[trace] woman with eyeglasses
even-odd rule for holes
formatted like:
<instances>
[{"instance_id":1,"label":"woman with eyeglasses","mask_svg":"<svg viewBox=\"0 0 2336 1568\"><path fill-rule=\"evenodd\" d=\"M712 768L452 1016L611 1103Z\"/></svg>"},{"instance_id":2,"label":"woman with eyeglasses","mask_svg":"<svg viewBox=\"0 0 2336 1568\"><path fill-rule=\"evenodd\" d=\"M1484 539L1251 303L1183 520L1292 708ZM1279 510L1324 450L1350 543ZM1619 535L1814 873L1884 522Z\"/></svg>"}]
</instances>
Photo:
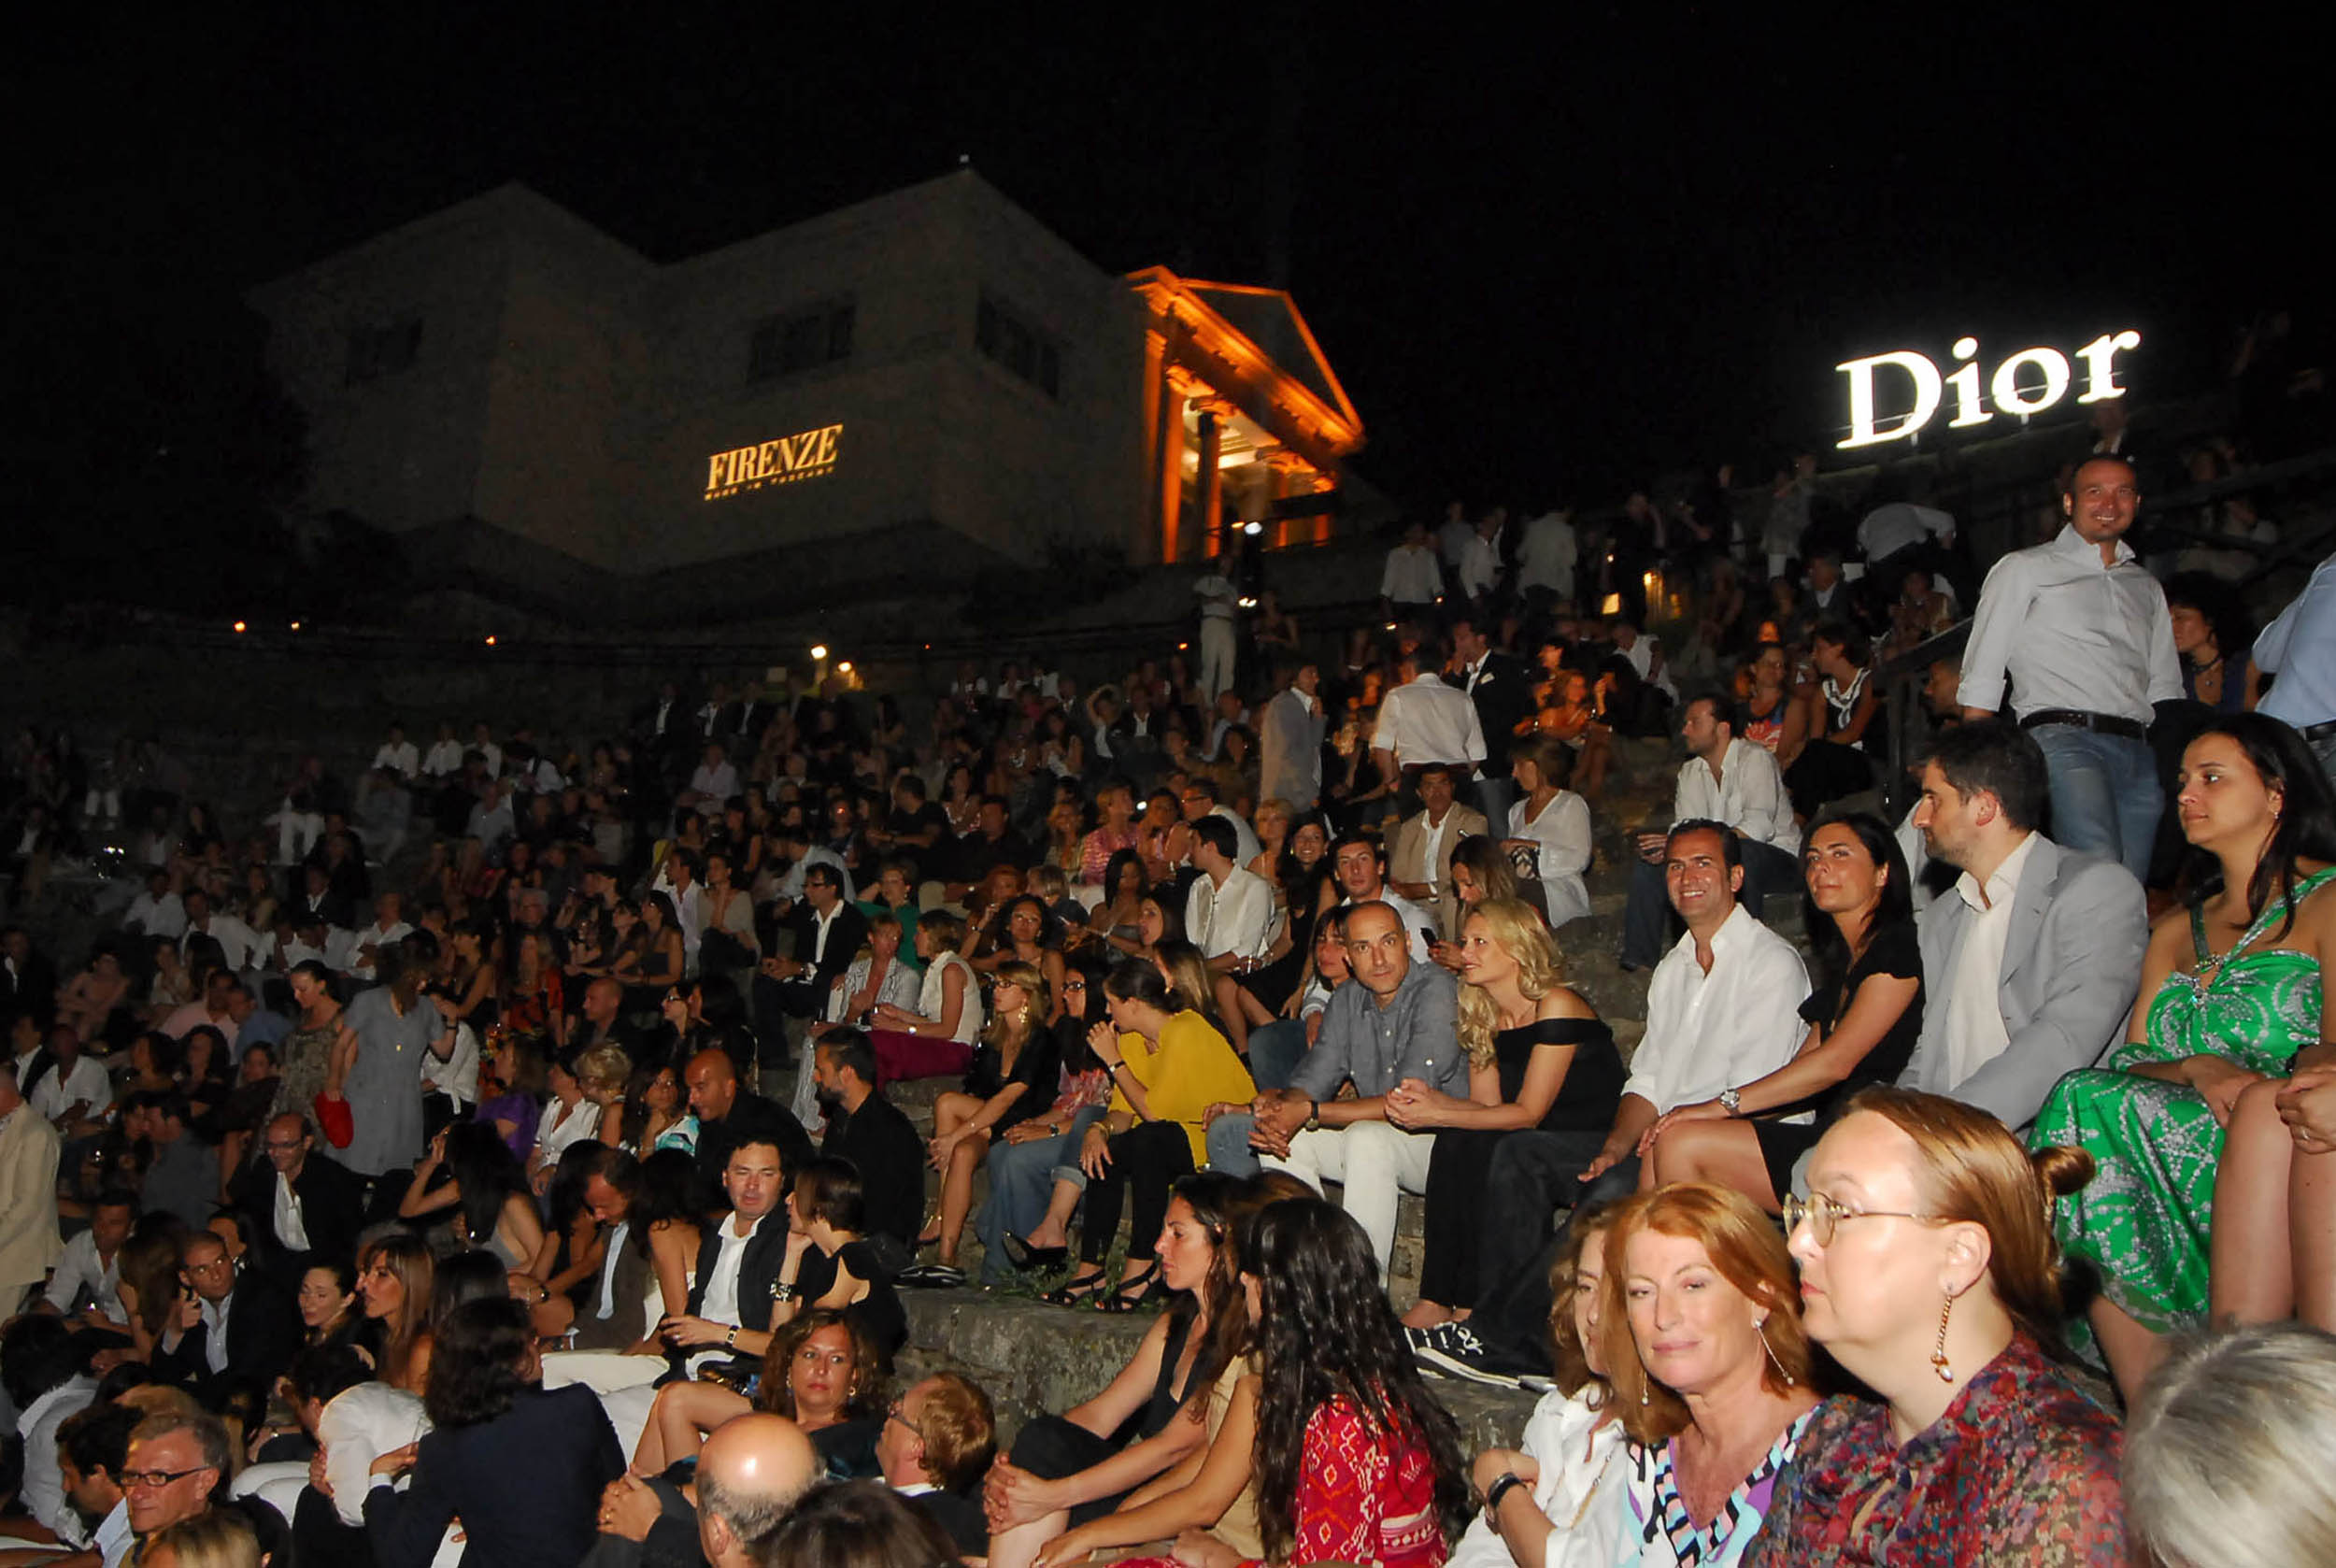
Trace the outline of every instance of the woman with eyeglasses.
<instances>
[{"instance_id":1,"label":"woman with eyeglasses","mask_svg":"<svg viewBox=\"0 0 2336 1568\"><path fill-rule=\"evenodd\" d=\"M2114 1565L2126 1561L2117 1422L2058 1365L2063 1317L2048 1205L2090 1177L2090 1157L2068 1147L2029 1151L1990 1115L1944 1098L1880 1087L1860 1093L1816 1147L1806 1199L1785 1203L1808 1333L1879 1399L1836 1396L1817 1411L1774 1493L1749 1564L1817 1568L1850 1563Z\"/></svg>"},{"instance_id":2,"label":"woman with eyeglasses","mask_svg":"<svg viewBox=\"0 0 2336 1568\"><path fill-rule=\"evenodd\" d=\"M1063 1229L1087 1178L1075 1160L1086 1127L1104 1115L1111 1093L1111 1074L1087 1043L1090 1030L1107 1017L1099 956L1075 955L1066 969L1062 1017L1052 1031L1059 1060L1056 1097L1047 1110L1008 1126L990 1143L987 1158L989 1197L975 1221L984 1247L981 1281L992 1285L1010 1283L1018 1271L1056 1268L1068 1260L1067 1233ZM1059 1181L1070 1183L1073 1194L1059 1222L1050 1220L1049 1205ZM1055 1233L1049 1242L1026 1240L1052 1223Z\"/></svg>"}]
</instances>

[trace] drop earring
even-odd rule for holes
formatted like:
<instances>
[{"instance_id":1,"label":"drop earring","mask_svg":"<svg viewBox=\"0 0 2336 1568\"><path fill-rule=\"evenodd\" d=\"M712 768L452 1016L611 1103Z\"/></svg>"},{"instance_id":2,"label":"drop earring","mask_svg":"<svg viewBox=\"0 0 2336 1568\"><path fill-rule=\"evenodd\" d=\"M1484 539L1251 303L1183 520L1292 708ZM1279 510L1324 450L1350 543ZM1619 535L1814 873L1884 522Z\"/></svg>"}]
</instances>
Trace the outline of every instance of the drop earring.
<instances>
[{"instance_id":1,"label":"drop earring","mask_svg":"<svg viewBox=\"0 0 2336 1568\"><path fill-rule=\"evenodd\" d=\"M1936 1345L1930 1361L1941 1382L1953 1383L1953 1375L1946 1350L1946 1341L1954 1297L1948 1294L1944 1302Z\"/></svg>"},{"instance_id":2,"label":"drop earring","mask_svg":"<svg viewBox=\"0 0 2336 1568\"><path fill-rule=\"evenodd\" d=\"M1785 1367L1765 1336L1765 1320L1755 1326L1769 1359L1784 1380L1785 1386L1788 1389L1796 1386L1796 1380Z\"/></svg>"},{"instance_id":3,"label":"drop earring","mask_svg":"<svg viewBox=\"0 0 2336 1568\"><path fill-rule=\"evenodd\" d=\"M1642 1381L1642 1387L1640 1403L1643 1407L1651 1404L1651 1378Z\"/></svg>"}]
</instances>

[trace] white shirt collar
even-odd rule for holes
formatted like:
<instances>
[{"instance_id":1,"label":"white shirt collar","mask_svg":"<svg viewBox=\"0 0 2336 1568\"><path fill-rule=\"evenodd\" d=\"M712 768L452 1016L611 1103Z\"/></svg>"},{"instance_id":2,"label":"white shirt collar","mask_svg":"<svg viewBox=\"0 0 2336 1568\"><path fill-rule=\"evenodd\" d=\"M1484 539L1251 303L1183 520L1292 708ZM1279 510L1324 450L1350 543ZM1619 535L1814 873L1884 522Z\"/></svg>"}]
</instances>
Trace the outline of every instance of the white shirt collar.
<instances>
[{"instance_id":1,"label":"white shirt collar","mask_svg":"<svg viewBox=\"0 0 2336 1568\"><path fill-rule=\"evenodd\" d=\"M2065 524L2051 543L2054 550L2075 559L2098 564L2100 560L2098 546L2085 539L2074 527L2072 521ZM2115 542L2113 550L2114 562L2101 569L2105 570L2134 561L2137 555L2122 535Z\"/></svg>"},{"instance_id":2,"label":"white shirt collar","mask_svg":"<svg viewBox=\"0 0 2336 1568\"><path fill-rule=\"evenodd\" d=\"M2009 904L2016 896L2020 875L2039 835L2031 831L2004 859L1987 880L1985 897L1981 896L1979 880L1966 870L1955 884L1956 891L1973 911L1982 914Z\"/></svg>"}]
</instances>

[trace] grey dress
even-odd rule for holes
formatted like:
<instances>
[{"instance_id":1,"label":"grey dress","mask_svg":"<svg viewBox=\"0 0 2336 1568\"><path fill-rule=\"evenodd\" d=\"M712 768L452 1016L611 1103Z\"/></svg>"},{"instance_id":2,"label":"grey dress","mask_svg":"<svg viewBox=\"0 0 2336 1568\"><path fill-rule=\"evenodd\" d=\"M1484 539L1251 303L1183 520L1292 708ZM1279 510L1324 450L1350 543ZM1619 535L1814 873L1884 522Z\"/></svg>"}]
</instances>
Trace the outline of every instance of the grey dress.
<instances>
[{"instance_id":1,"label":"grey dress","mask_svg":"<svg viewBox=\"0 0 2336 1568\"><path fill-rule=\"evenodd\" d=\"M422 1062L431 1044L444 1033L444 1019L433 1001L419 995L402 1016L396 1009L390 986L360 993L348 1006L344 1016L358 1036L356 1059L343 1089L355 1124L350 1147L335 1152L342 1165L363 1174L375 1175L417 1162L423 1151Z\"/></svg>"}]
</instances>

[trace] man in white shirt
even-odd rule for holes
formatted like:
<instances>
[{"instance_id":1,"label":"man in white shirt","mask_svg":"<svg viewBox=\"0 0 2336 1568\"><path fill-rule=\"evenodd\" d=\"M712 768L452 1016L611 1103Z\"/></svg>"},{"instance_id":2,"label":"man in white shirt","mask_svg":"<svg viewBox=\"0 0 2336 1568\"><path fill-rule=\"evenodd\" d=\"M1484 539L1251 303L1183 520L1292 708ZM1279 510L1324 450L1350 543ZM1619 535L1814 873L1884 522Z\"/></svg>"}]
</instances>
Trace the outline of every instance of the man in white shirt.
<instances>
[{"instance_id":1,"label":"man in white shirt","mask_svg":"<svg viewBox=\"0 0 2336 1568\"><path fill-rule=\"evenodd\" d=\"M2256 670L2276 677L2271 691L2262 697L2257 710L2294 726L2313 748L2330 782L2336 782L2336 554L2318 565L2305 588L2258 637L2252 652Z\"/></svg>"},{"instance_id":2,"label":"man in white shirt","mask_svg":"<svg viewBox=\"0 0 2336 1568\"><path fill-rule=\"evenodd\" d=\"M2147 734L2156 703L2182 697L2184 691L2164 591L2124 541L2140 501L2136 473L2126 458L2102 454L2082 463L2061 499L2067 524L2051 542L2006 555L1987 573L1964 653L1960 699L1970 719L1993 718L2005 705L2007 677L2021 727L2032 733L2048 763L2053 827L2068 848L2121 862L2137 878L2145 877L2163 801Z\"/></svg>"},{"instance_id":3,"label":"man in white shirt","mask_svg":"<svg viewBox=\"0 0 2336 1568\"><path fill-rule=\"evenodd\" d=\"M1700 694L1687 704L1679 730L1690 754L1678 776L1672 816L1674 822L1702 819L1724 823L1738 838L1738 858L1744 866L1743 903L1757 919L1762 918L1768 897L1799 891L1801 834L1774 756L1759 744L1741 738L1736 704L1718 695ZM1621 962L1627 970L1652 967L1671 939L1671 914L1663 883L1669 834L1642 832L1635 840L1639 854L1625 905Z\"/></svg>"},{"instance_id":4,"label":"man in white shirt","mask_svg":"<svg viewBox=\"0 0 2336 1568\"><path fill-rule=\"evenodd\" d=\"M1518 549L1517 586L1529 606L1545 614L1556 601L1574 598L1579 542L1568 512L1555 508L1527 522Z\"/></svg>"},{"instance_id":5,"label":"man in white shirt","mask_svg":"<svg viewBox=\"0 0 2336 1568\"><path fill-rule=\"evenodd\" d=\"M182 955L190 939L197 935L208 935L220 943L226 968L238 975L248 969L262 945L256 934L241 919L231 913L214 912L208 893L201 888L190 888L181 895L186 925L180 938Z\"/></svg>"},{"instance_id":6,"label":"man in white shirt","mask_svg":"<svg viewBox=\"0 0 2336 1568\"><path fill-rule=\"evenodd\" d=\"M439 735L424 758L420 770L421 778L434 782L443 782L454 778L462 772L464 747L454 735L450 725L441 725Z\"/></svg>"},{"instance_id":7,"label":"man in white shirt","mask_svg":"<svg viewBox=\"0 0 2336 1568\"><path fill-rule=\"evenodd\" d=\"M1456 804L1456 783L1452 768L1437 763L1421 770L1417 786L1422 809L1398 825L1388 858L1390 888L1405 899L1435 913L1438 933L1452 933L1456 901L1451 885L1452 856L1462 839L1488 832L1485 813Z\"/></svg>"},{"instance_id":8,"label":"man in white shirt","mask_svg":"<svg viewBox=\"0 0 2336 1568\"><path fill-rule=\"evenodd\" d=\"M1417 770L1433 762L1453 765L1464 776L1472 772L1488 754L1479 717L1467 692L1446 683L1440 673L1445 662L1440 648L1426 644L1398 656L1395 668L1396 681L1383 695L1371 746L1386 791L1400 778L1403 786L1396 795L1399 809L1406 813L1417 805L1415 786Z\"/></svg>"},{"instance_id":9,"label":"man in white shirt","mask_svg":"<svg viewBox=\"0 0 2336 1568\"><path fill-rule=\"evenodd\" d=\"M724 747L717 741L705 745L700 764L693 773L687 789L675 798L677 810L701 812L710 809L718 813L722 804L739 792L737 769L727 760Z\"/></svg>"},{"instance_id":10,"label":"man in white shirt","mask_svg":"<svg viewBox=\"0 0 2336 1568\"><path fill-rule=\"evenodd\" d=\"M420 772L420 759L416 746L406 738L401 724L393 723L388 727L385 741L376 753L370 765L371 769L391 769L409 782Z\"/></svg>"},{"instance_id":11,"label":"man in white shirt","mask_svg":"<svg viewBox=\"0 0 2336 1568\"><path fill-rule=\"evenodd\" d=\"M1498 584L1503 572L1499 540L1506 519L1505 508L1495 507L1476 523L1462 550L1458 575L1461 595L1470 605L1481 610Z\"/></svg>"},{"instance_id":12,"label":"man in white shirt","mask_svg":"<svg viewBox=\"0 0 2336 1568\"><path fill-rule=\"evenodd\" d=\"M56 1458L65 1505L64 1523L75 1528L58 1530L59 1536L94 1556L99 1568L121 1568L135 1545L121 1477L126 1468L130 1436L144 1416L135 1407L120 1404L92 1405L66 1418L57 1430Z\"/></svg>"},{"instance_id":13,"label":"man in white shirt","mask_svg":"<svg viewBox=\"0 0 2336 1568\"><path fill-rule=\"evenodd\" d=\"M1940 549L1951 546L1956 533L1955 519L1946 512L1903 500L1886 502L1868 512L1857 529L1858 543L1866 559L1868 577L1877 601L1887 602L1896 597L1905 571L1930 559L1930 549L1934 539Z\"/></svg>"},{"instance_id":14,"label":"man in white shirt","mask_svg":"<svg viewBox=\"0 0 2336 1568\"><path fill-rule=\"evenodd\" d=\"M1187 824L1195 825L1204 817L1214 817L1225 822L1235 834L1234 863L1246 866L1262 851L1252 827L1231 806L1218 800L1218 787L1214 779L1204 776L1189 777L1178 797L1179 814Z\"/></svg>"},{"instance_id":15,"label":"man in white shirt","mask_svg":"<svg viewBox=\"0 0 2336 1568\"><path fill-rule=\"evenodd\" d=\"M74 1136L77 1125L100 1118L112 1104L112 1083L102 1062L84 1054L78 1034L70 1025L61 1024L50 1031L49 1047L55 1059L53 1067L36 1081L28 1098L33 1112L57 1126L61 1133Z\"/></svg>"},{"instance_id":16,"label":"man in white shirt","mask_svg":"<svg viewBox=\"0 0 2336 1568\"><path fill-rule=\"evenodd\" d=\"M1327 722L1324 707L1318 694L1321 673L1315 663L1282 667L1287 684L1263 706L1260 725L1261 800L1283 799L1298 816L1311 811L1319 799L1321 787L1321 748Z\"/></svg>"},{"instance_id":17,"label":"man in white shirt","mask_svg":"<svg viewBox=\"0 0 2336 1568\"><path fill-rule=\"evenodd\" d=\"M90 1328L109 1328L127 1333L129 1316L119 1298L120 1249L128 1237L136 1216L135 1195L116 1188L101 1194L93 1208L90 1227L67 1241L45 1292L34 1309L50 1311Z\"/></svg>"},{"instance_id":18,"label":"man in white shirt","mask_svg":"<svg viewBox=\"0 0 2336 1568\"><path fill-rule=\"evenodd\" d=\"M1200 601L1200 661L1196 678L1205 700L1214 704L1218 694L1232 685L1235 677L1234 616L1239 594L1221 569L1213 568L1192 584L1192 592Z\"/></svg>"},{"instance_id":19,"label":"man in white shirt","mask_svg":"<svg viewBox=\"0 0 2336 1568\"><path fill-rule=\"evenodd\" d=\"M19 1495L27 1512L51 1532L67 1528L66 1502L58 1462L57 1432L65 1420L91 1404L97 1385L80 1370L84 1356L77 1353L72 1331L52 1317L29 1316L11 1322L0 1336L0 1364L6 1364L10 1392L23 1403L14 1428L23 1438L23 1470Z\"/></svg>"},{"instance_id":20,"label":"man in white shirt","mask_svg":"<svg viewBox=\"0 0 2336 1568\"><path fill-rule=\"evenodd\" d=\"M1388 553L1379 592L1383 614L1389 622L1399 620L1432 620L1444 591L1444 577L1424 525L1414 521L1405 527L1401 543Z\"/></svg>"},{"instance_id":21,"label":"man in white shirt","mask_svg":"<svg viewBox=\"0 0 2336 1568\"><path fill-rule=\"evenodd\" d=\"M1963 1101L1990 1112L2015 1130L2031 1121L2052 1086L2067 1073L2093 1065L2122 1034L2137 994L2147 932L2144 896L2138 880L2115 862L2074 853L2037 833L2047 793L2045 757L2032 736L2001 722L1973 721L1943 734L1921 774L1922 797L1914 818L1933 857L1963 868L1961 879L1917 918L1927 997L1920 1037L1900 1084Z\"/></svg>"},{"instance_id":22,"label":"man in white shirt","mask_svg":"<svg viewBox=\"0 0 2336 1568\"><path fill-rule=\"evenodd\" d=\"M1387 859L1379 841L1359 831L1342 835L1331 848L1334 875L1345 896L1341 905L1346 908L1379 901L1396 911L1410 936L1409 948L1413 962L1431 963L1433 944L1440 938L1431 913L1391 889L1386 881Z\"/></svg>"},{"instance_id":23,"label":"man in white shirt","mask_svg":"<svg viewBox=\"0 0 2336 1568\"><path fill-rule=\"evenodd\" d=\"M1261 959L1268 944L1274 909L1274 889L1262 877L1236 862L1237 845L1232 824L1219 817L1206 814L1192 823L1191 862L1203 875L1192 879L1184 917L1188 936L1216 973L1230 973L1251 968Z\"/></svg>"},{"instance_id":24,"label":"man in white shirt","mask_svg":"<svg viewBox=\"0 0 2336 1568\"><path fill-rule=\"evenodd\" d=\"M1792 946L1750 918L1735 900L1743 879L1738 835L1716 821L1685 821L1672 828L1664 873L1670 900L1688 929L1658 967L1648 991L1646 1027L1608 1133L1522 1131L1503 1138L1492 1157L1486 1190L1502 1196L1485 1216L1479 1277L1496 1282L1463 1325L1440 1327L1431 1361L1441 1367L1466 1372L1545 1370L1551 1216L1560 1205L1574 1209L1636 1190L1641 1143L1662 1113L1681 1105L1719 1098L1781 1066L1794 1055L1808 1032L1798 1012L1810 989L1802 959Z\"/></svg>"},{"instance_id":25,"label":"man in white shirt","mask_svg":"<svg viewBox=\"0 0 2336 1568\"><path fill-rule=\"evenodd\" d=\"M692 974L696 973L704 921L704 890L697 879L696 859L691 852L677 848L669 852L650 891L667 895L673 905L677 921L683 937L686 971Z\"/></svg>"},{"instance_id":26,"label":"man in white shirt","mask_svg":"<svg viewBox=\"0 0 2336 1568\"><path fill-rule=\"evenodd\" d=\"M168 938L175 941L185 933L186 918L180 897L173 888L171 873L158 868L148 875L145 889L132 901L122 919L123 929L150 937Z\"/></svg>"},{"instance_id":27,"label":"man in white shirt","mask_svg":"<svg viewBox=\"0 0 2336 1568\"><path fill-rule=\"evenodd\" d=\"M355 977L369 981L376 976L375 963L379 954L404 939L414 928L402 919L402 895L393 891L384 891L374 900L374 921L355 933L348 973Z\"/></svg>"},{"instance_id":28,"label":"man in white shirt","mask_svg":"<svg viewBox=\"0 0 2336 1568\"><path fill-rule=\"evenodd\" d=\"M769 1347L774 1288L783 1263L790 1225L781 1205L787 1180L780 1148L768 1138L749 1135L731 1149L721 1181L732 1211L704 1232L687 1314L668 1319L660 1333L666 1343L689 1357L689 1371L729 1357L760 1358Z\"/></svg>"}]
</instances>

